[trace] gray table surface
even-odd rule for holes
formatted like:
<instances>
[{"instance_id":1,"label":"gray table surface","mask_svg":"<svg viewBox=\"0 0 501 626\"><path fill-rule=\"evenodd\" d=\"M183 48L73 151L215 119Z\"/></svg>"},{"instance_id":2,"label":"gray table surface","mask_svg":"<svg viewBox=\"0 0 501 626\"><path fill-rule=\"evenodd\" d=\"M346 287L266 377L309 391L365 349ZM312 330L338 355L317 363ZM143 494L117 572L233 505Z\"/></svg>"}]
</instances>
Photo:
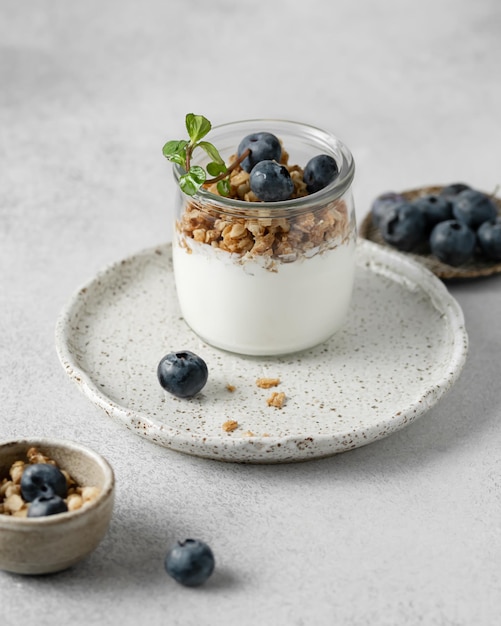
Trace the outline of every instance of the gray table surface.
<instances>
[{"instance_id":1,"label":"gray table surface","mask_svg":"<svg viewBox=\"0 0 501 626\"><path fill-rule=\"evenodd\" d=\"M382 191L461 181L491 192L501 181L501 5L498 0L289 1L91 0L81 3L50 0L1 0L0 9L0 352L1 356L0 437L58 436L77 440L103 453L114 466L117 480L117 503L109 533L94 554L73 569L51 577L21 577L0 572L1 624L216 624L484 626L498 624L501 607L501 433L500 348L501 276L450 285L464 312L470 340L469 356L460 380L443 400L418 421L385 440L325 460L279 466L222 464L187 456L151 444L111 420L80 393L59 364L54 347L54 321L72 293L105 265L169 238L174 183L160 151L165 140L182 135L185 112L203 113L215 123L252 117L280 117L312 123L335 132L351 147L358 167L354 189L359 220L367 213L372 198ZM174 538L201 537L213 547L219 567L208 585L197 590L182 589L164 574L162 562L165 550Z\"/></svg>"}]
</instances>

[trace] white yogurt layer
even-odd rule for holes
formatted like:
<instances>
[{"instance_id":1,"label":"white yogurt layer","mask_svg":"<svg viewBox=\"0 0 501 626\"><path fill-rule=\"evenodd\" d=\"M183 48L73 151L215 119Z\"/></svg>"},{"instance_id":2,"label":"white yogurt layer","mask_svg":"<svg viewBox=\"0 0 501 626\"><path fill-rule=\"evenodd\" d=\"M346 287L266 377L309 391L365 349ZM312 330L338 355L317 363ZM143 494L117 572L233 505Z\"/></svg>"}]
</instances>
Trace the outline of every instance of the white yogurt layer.
<instances>
[{"instance_id":1,"label":"white yogurt layer","mask_svg":"<svg viewBox=\"0 0 501 626\"><path fill-rule=\"evenodd\" d=\"M173 258L177 292L183 316L190 327L204 340L214 346L233 352L250 355L274 355L290 353L308 348L323 342L341 327L346 318L352 294L355 266L355 238L349 241L308 258L302 257L288 263L277 261L272 270L265 268L258 258L244 260L223 250L189 239L179 243L175 237L173 244Z\"/></svg>"}]
</instances>

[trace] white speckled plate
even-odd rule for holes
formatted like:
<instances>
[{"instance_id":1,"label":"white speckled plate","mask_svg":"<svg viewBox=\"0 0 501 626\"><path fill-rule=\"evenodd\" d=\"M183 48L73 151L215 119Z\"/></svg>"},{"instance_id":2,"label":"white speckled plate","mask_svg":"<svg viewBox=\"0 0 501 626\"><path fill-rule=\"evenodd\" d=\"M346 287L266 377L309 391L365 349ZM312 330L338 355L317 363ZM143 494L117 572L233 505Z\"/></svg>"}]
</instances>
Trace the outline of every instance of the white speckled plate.
<instances>
[{"instance_id":1,"label":"white speckled plate","mask_svg":"<svg viewBox=\"0 0 501 626\"><path fill-rule=\"evenodd\" d=\"M107 268L73 296L61 314L56 327L56 346L63 366L82 391L107 414L153 442L186 453L219 460L257 463L298 461L335 454L373 442L400 429L424 413L449 390L458 377L466 358L468 342L462 311L441 281L425 268L402 255L367 241L359 240L356 283L350 318L344 329L320 347L292 356L267 358L238 356L215 349L202 342L185 324L179 312L173 278L170 244L141 252ZM157 383L156 370L160 358L169 351L189 349L203 356L209 367L209 382L196 398L182 401L165 393ZM267 405L272 390L259 389L255 382L258 377L279 377L282 383L274 390L286 392L287 402L281 410ZM240 426L230 434L221 427L228 420L236 420Z\"/></svg>"}]
</instances>

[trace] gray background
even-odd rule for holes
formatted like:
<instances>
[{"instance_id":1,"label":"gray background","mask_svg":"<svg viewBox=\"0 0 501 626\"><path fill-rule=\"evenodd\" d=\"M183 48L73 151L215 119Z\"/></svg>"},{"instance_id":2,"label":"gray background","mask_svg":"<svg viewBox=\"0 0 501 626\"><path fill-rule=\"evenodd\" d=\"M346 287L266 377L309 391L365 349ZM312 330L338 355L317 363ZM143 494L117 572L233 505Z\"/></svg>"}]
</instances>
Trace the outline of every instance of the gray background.
<instances>
[{"instance_id":1,"label":"gray background","mask_svg":"<svg viewBox=\"0 0 501 626\"><path fill-rule=\"evenodd\" d=\"M0 573L0 607L2 624L148 624L413 625L482 626L500 623L501 401L499 382L501 277L450 286L463 308L472 346L460 381L443 401L416 423L385 440L330 459L280 467L223 464L184 456L141 440L93 406L66 377L54 349L54 321L71 294L107 264L170 238L173 181L160 149L167 139L182 137L185 112L204 113L214 124L238 119L273 116L311 123L334 132L351 147L358 167L354 191L360 220L381 191L461 181L490 192L501 182L501 36L501 5L498 0L263 1L259 0L121 0L100 1L2 0L0 4L0 335L0 438L59 435L83 442L107 456L117 473L116 511L107 538L84 563L56 577L26 578ZM204 538L214 548L219 569L206 586L194 591L177 586L163 573L163 553L172 540L189 536Z\"/></svg>"}]
</instances>

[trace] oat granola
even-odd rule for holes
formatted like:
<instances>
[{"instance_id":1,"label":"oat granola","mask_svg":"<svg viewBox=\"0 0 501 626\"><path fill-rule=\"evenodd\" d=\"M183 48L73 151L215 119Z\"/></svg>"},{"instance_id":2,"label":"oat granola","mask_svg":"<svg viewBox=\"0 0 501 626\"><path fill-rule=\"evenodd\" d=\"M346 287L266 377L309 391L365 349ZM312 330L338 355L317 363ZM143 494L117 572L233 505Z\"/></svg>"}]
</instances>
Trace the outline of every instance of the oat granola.
<instances>
[{"instance_id":1,"label":"oat granola","mask_svg":"<svg viewBox=\"0 0 501 626\"><path fill-rule=\"evenodd\" d=\"M216 207L204 204L191 197L186 203L183 214L176 224L180 244L190 253L190 240L212 246L244 258L266 257L287 262L293 261L300 256L310 256L343 243L351 236L350 222L346 203L341 199L335 200L321 208L297 215L292 211L289 217L273 217L271 210L269 218L234 215L230 217L218 211ZM248 202L256 202L259 209L259 201L250 189L249 174L238 166L230 173L230 198ZM288 154L283 150L282 162L288 169L294 184L293 198L300 198L308 195L303 177L303 170L299 165L288 165ZM217 195L216 185L211 185L207 190Z\"/></svg>"},{"instance_id":2,"label":"oat granola","mask_svg":"<svg viewBox=\"0 0 501 626\"><path fill-rule=\"evenodd\" d=\"M259 378L256 380L256 384L259 388L268 389L272 387L278 386L280 383L280 379L278 378L270 378L262 377L264 378Z\"/></svg>"},{"instance_id":3,"label":"oat granola","mask_svg":"<svg viewBox=\"0 0 501 626\"><path fill-rule=\"evenodd\" d=\"M269 398L268 397L267 402L268 406L277 408L281 409L284 405L285 404L286 396L284 392L273 392Z\"/></svg>"}]
</instances>

